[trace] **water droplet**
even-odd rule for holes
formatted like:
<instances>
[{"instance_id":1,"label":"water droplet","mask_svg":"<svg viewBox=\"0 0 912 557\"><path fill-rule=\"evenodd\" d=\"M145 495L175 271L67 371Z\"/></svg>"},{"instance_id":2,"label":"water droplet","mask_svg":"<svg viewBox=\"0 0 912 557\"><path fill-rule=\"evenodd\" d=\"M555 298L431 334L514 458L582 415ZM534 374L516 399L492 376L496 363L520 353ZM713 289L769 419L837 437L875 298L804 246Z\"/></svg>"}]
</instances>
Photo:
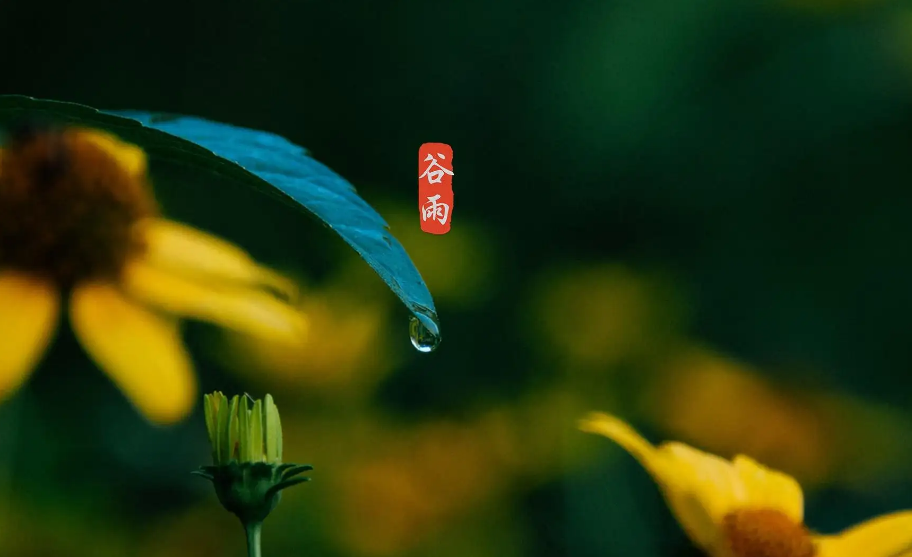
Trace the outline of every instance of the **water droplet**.
<instances>
[{"instance_id":1,"label":"water droplet","mask_svg":"<svg viewBox=\"0 0 912 557\"><path fill-rule=\"evenodd\" d=\"M436 316L433 311L422 308L417 310L415 314L410 317L409 328L409 332L412 345L420 352L425 353L429 353L437 349L441 341L439 326Z\"/></svg>"}]
</instances>

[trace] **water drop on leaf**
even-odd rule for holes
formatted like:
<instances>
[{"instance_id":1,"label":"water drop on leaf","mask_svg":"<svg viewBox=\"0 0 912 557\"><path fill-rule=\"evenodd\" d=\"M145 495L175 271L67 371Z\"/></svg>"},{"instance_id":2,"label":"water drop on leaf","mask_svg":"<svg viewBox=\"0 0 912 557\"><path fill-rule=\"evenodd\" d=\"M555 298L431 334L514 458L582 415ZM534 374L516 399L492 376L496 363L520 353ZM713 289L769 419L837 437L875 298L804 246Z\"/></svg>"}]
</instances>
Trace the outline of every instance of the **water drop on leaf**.
<instances>
[{"instance_id":1,"label":"water drop on leaf","mask_svg":"<svg viewBox=\"0 0 912 557\"><path fill-rule=\"evenodd\" d=\"M434 314L429 311L427 313L419 311L410 317L409 328L409 333L412 345L420 352L425 353L429 353L437 349L441 340L439 325Z\"/></svg>"}]
</instances>

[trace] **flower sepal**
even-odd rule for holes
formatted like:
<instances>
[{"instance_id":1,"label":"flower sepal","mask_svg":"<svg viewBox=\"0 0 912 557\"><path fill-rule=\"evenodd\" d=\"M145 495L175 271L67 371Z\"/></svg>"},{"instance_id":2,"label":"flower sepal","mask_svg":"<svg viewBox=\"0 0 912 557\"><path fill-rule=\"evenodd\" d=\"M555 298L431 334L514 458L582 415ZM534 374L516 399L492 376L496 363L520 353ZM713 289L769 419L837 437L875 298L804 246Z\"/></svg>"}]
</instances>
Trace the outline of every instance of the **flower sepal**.
<instances>
[{"instance_id":1,"label":"flower sepal","mask_svg":"<svg viewBox=\"0 0 912 557\"><path fill-rule=\"evenodd\" d=\"M281 491L287 488L310 480L311 478L298 476L302 473L313 470L313 466L288 463L278 465L265 462L244 462L232 461L226 464L201 467L192 473L208 479L213 483L218 499L224 508L235 515L245 524L263 522L281 500Z\"/></svg>"}]
</instances>

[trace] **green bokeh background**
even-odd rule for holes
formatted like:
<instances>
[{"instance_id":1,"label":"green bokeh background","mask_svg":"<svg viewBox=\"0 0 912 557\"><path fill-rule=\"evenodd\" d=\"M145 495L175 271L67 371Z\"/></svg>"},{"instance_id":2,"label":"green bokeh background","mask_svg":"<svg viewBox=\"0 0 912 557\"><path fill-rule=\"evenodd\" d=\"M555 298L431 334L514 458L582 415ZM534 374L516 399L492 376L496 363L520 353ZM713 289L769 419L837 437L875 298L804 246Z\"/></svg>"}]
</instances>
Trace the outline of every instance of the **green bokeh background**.
<instances>
[{"instance_id":1,"label":"green bokeh background","mask_svg":"<svg viewBox=\"0 0 912 557\"><path fill-rule=\"evenodd\" d=\"M347 178L388 221L426 279L438 305L444 339L438 352L422 356L408 345L406 310L345 244L325 228L268 199L158 161L151 170L168 215L228 238L304 283L315 332L307 351L280 358L267 346L255 360L240 358L250 346L199 324L186 330L204 390L274 394L283 417L288 460L314 464L313 483L289 491L265 527L264 554L336 557L695 556L645 472L608 441L576 431L576 419L591 409L618 412L655 441L674 437L726 456L745 451L794 475L807 486L807 522L813 529L832 532L881 513L912 507L909 316L912 311L912 187L912 6L905 2L832 0L753 1L721 0L388 2L89 1L48 3L0 1L0 91L108 107L191 114L282 134ZM0 554L21 557L244 555L241 527L218 506L210 486L188 472L209 460L201 408L177 427L157 428L145 423L63 328L52 350L24 389L0 407ZM433 237L419 231L415 157L423 142L446 142L455 149L455 202L451 234Z\"/></svg>"}]
</instances>

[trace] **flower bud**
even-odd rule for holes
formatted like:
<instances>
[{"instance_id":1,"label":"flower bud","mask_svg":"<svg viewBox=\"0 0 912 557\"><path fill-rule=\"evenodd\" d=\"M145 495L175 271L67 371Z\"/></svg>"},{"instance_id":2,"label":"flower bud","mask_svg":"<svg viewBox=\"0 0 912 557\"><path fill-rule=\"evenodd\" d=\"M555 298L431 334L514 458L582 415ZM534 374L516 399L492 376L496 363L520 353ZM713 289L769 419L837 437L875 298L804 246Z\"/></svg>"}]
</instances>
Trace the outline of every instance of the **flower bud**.
<instances>
[{"instance_id":1,"label":"flower bud","mask_svg":"<svg viewBox=\"0 0 912 557\"><path fill-rule=\"evenodd\" d=\"M280 501L281 490L311 479L295 475L314 469L309 465L282 464L282 434L279 414L271 395L267 394L263 400L254 400L248 396L234 396L229 400L220 392L204 395L206 423L212 450L213 465L202 467L194 473L212 481L222 506L237 516L245 526L261 523Z\"/></svg>"}]
</instances>

